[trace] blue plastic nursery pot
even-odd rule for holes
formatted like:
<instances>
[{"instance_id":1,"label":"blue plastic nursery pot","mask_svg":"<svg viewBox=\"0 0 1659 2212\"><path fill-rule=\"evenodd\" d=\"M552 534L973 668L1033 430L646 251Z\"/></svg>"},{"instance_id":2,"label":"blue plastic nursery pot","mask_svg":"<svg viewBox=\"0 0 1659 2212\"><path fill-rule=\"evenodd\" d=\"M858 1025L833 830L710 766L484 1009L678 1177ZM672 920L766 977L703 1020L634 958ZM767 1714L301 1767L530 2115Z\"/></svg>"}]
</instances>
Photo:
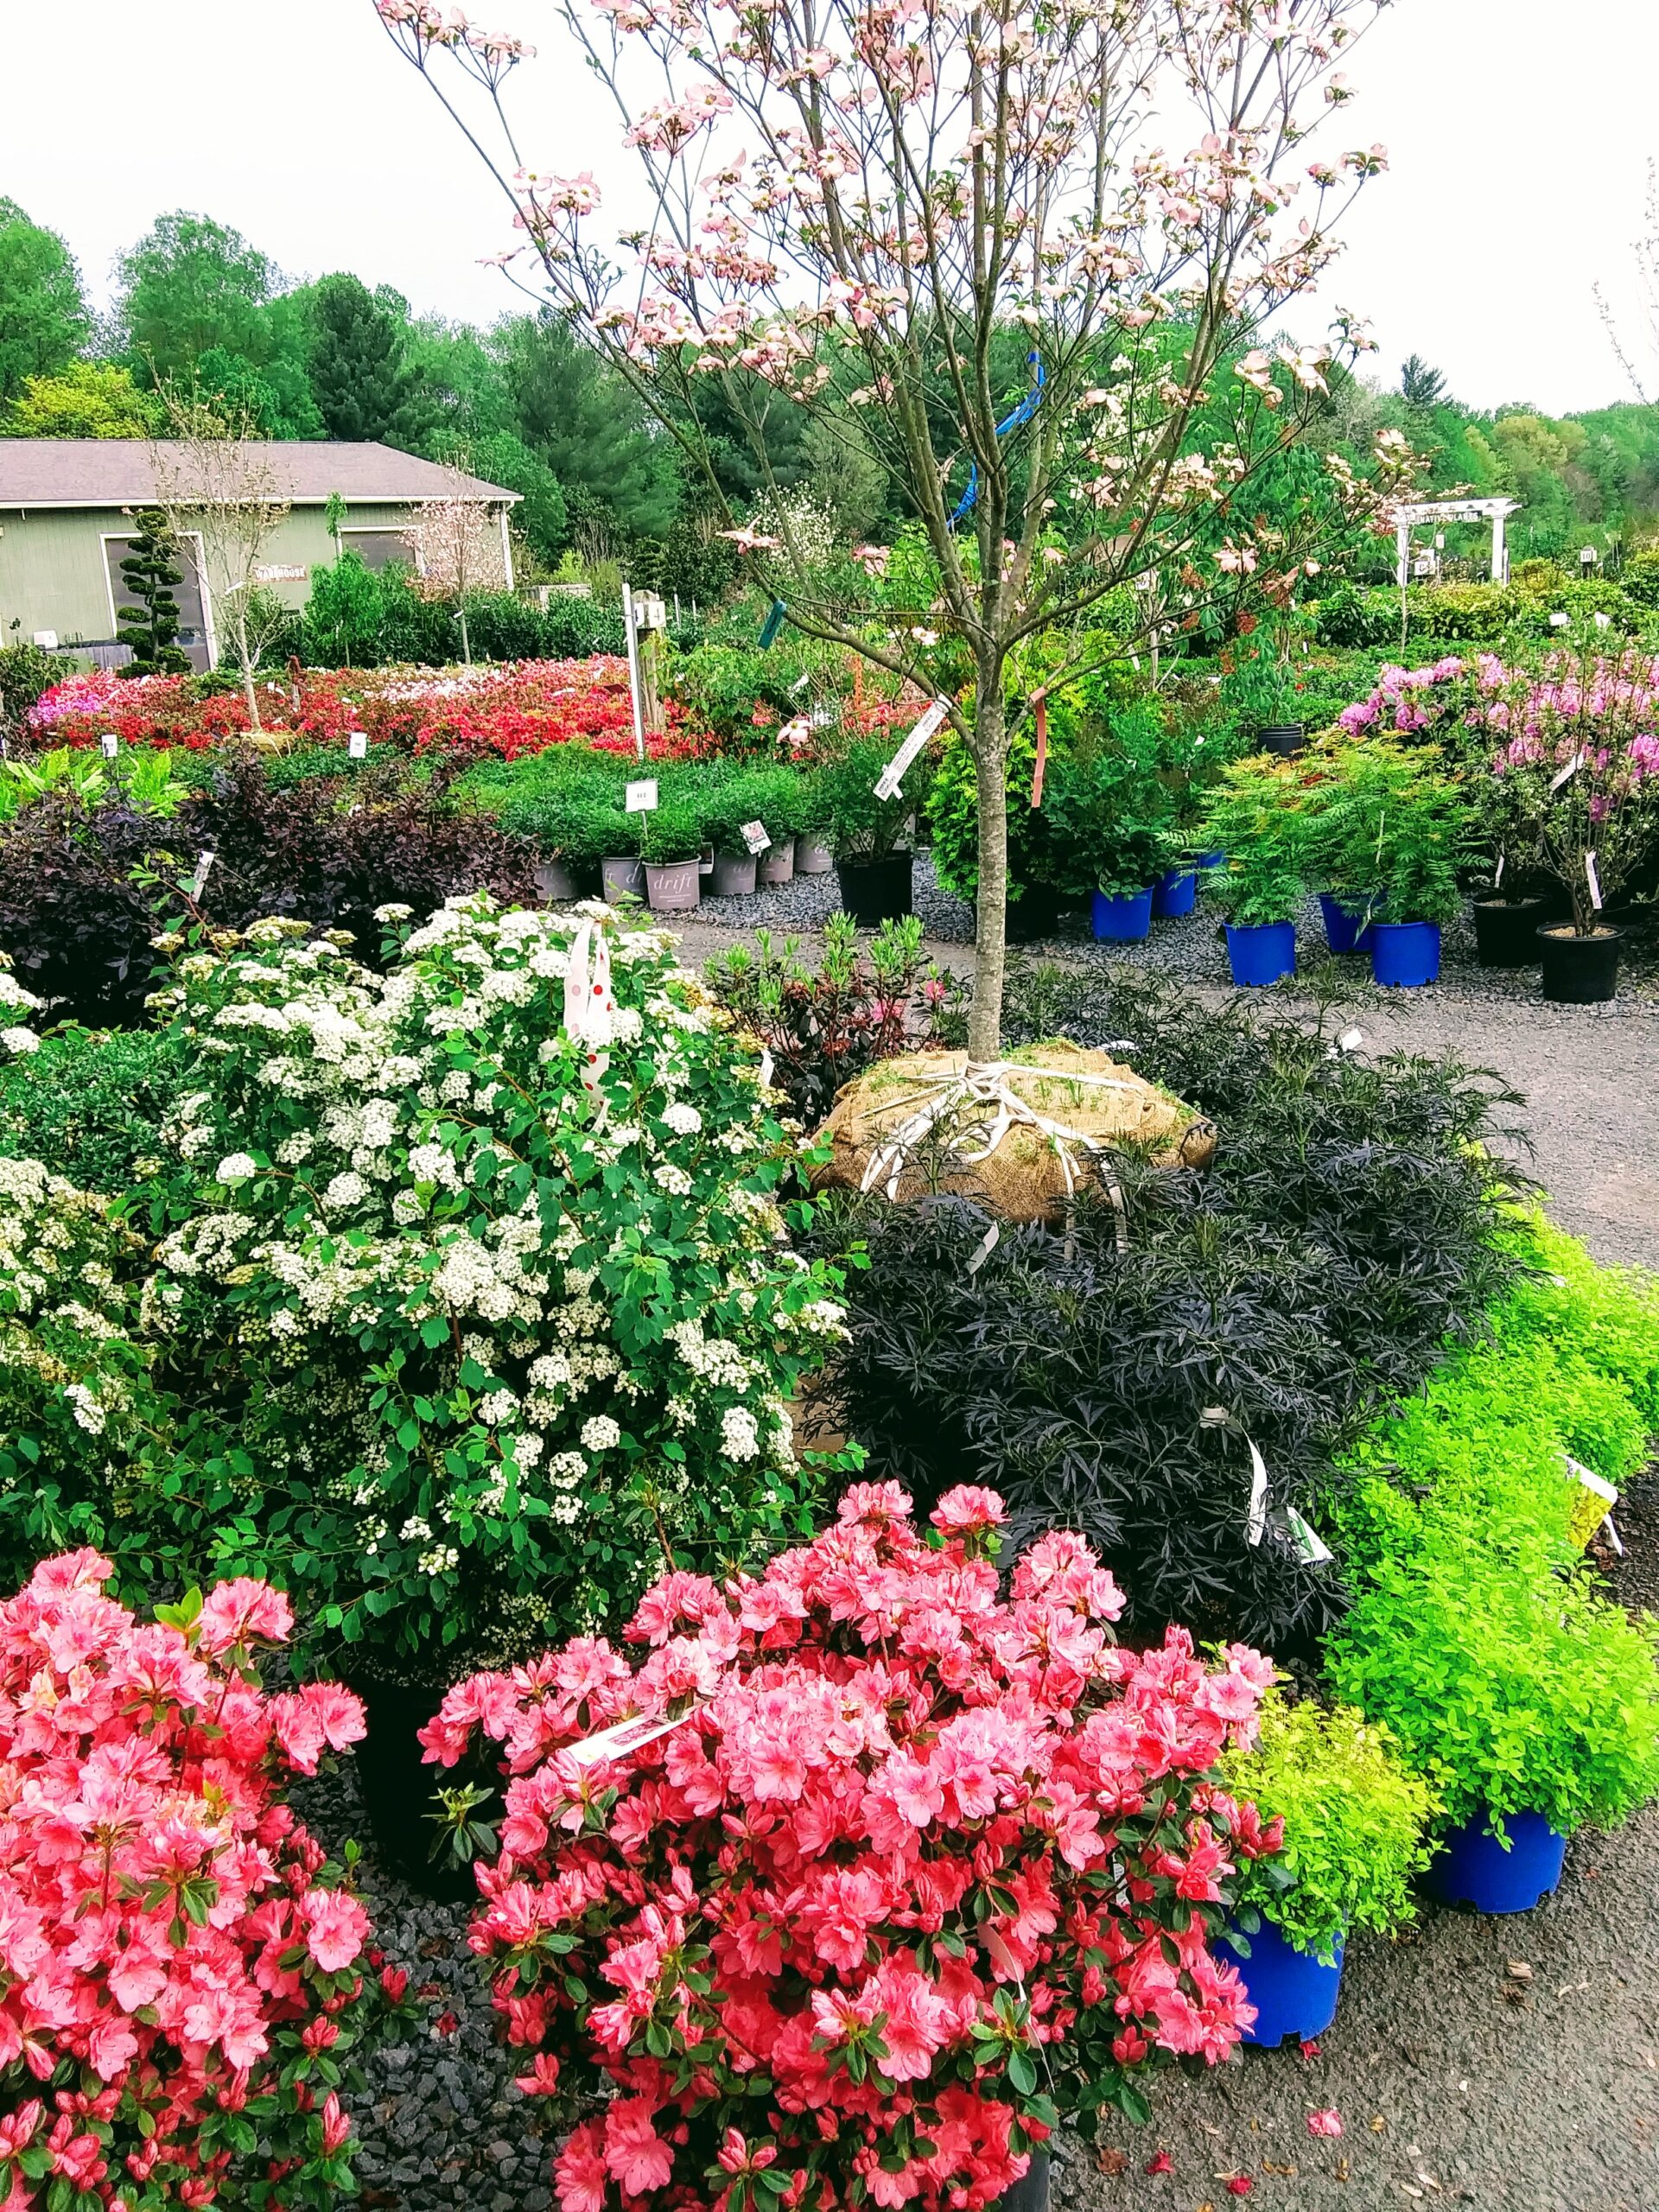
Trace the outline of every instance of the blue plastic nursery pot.
<instances>
[{"instance_id":1,"label":"blue plastic nursery pot","mask_svg":"<svg viewBox=\"0 0 1659 2212\"><path fill-rule=\"evenodd\" d=\"M1196 870L1175 868L1166 872L1154 887L1153 897L1153 912L1155 917L1169 918L1179 918L1192 913L1196 906L1198 886Z\"/></svg>"},{"instance_id":2,"label":"blue plastic nursery pot","mask_svg":"<svg viewBox=\"0 0 1659 2212\"><path fill-rule=\"evenodd\" d=\"M1149 935L1153 911L1154 892L1151 887L1141 893L1112 898L1096 890L1091 900L1092 934L1096 940L1121 942L1142 941Z\"/></svg>"},{"instance_id":3,"label":"blue plastic nursery pot","mask_svg":"<svg viewBox=\"0 0 1659 2212\"><path fill-rule=\"evenodd\" d=\"M1195 865L1198 869L1207 869L1224 866L1226 857L1224 853L1217 851L1197 856Z\"/></svg>"},{"instance_id":4,"label":"blue plastic nursery pot","mask_svg":"<svg viewBox=\"0 0 1659 2212\"><path fill-rule=\"evenodd\" d=\"M1291 1944L1275 1926L1263 1919L1255 1933L1239 1938L1249 1944L1249 1956L1225 1959L1236 1966L1249 2003L1257 2008L1257 2019L1241 2037L1245 2043L1275 2048L1288 2036L1308 2042L1329 2028L1337 2010L1344 1946L1338 1941L1331 1966ZM1236 1932L1231 1925L1223 1933L1222 1942L1230 1947Z\"/></svg>"},{"instance_id":5,"label":"blue plastic nursery pot","mask_svg":"<svg viewBox=\"0 0 1659 2212\"><path fill-rule=\"evenodd\" d=\"M1357 914L1345 908L1331 894L1321 893L1319 898L1328 948L1334 956L1370 952L1374 944L1374 924L1363 913Z\"/></svg>"},{"instance_id":6,"label":"blue plastic nursery pot","mask_svg":"<svg viewBox=\"0 0 1659 2212\"><path fill-rule=\"evenodd\" d=\"M1377 984L1411 988L1425 986L1439 980L1442 930L1438 923L1374 923L1372 949L1373 979Z\"/></svg>"},{"instance_id":7,"label":"blue plastic nursery pot","mask_svg":"<svg viewBox=\"0 0 1659 2212\"><path fill-rule=\"evenodd\" d=\"M1237 986L1267 986L1296 972L1295 925L1289 921L1253 925L1226 924L1226 939L1233 982Z\"/></svg>"},{"instance_id":8,"label":"blue plastic nursery pot","mask_svg":"<svg viewBox=\"0 0 1659 2212\"><path fill-rule=\"evenodd\" d=\"M1480 1912L1497 1914L1528 1911L1556 1890L1561 1878L1567 1839L1539 1814L1523 1811L1503 1815L1510 1848L1506 1851L1492 1833L1484 1813L1448 1833L1427 1872L1426 1884L1433 1895L1446 1904L1466 1904Z\"/></svg>"}]
</instances>

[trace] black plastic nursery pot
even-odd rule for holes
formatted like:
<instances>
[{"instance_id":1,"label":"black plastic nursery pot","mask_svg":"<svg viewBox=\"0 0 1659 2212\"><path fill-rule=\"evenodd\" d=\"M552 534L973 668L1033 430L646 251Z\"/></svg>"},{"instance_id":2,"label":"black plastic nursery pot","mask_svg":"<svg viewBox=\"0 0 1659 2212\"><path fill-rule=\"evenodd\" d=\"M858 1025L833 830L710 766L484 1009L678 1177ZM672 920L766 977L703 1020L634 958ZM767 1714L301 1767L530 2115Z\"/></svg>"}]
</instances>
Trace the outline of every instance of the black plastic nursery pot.
<instances>
[{"instance_id":1,"label":"black plastic nursery pot","mask_svg":"<svg viewBox=\"0 0 1659 2212\"><path fill-rule=\"evenodd\" d=\"M459 1864L447 1853L435 1860L430 1855L440 1829L432 1816L439 1811L437 1791L457 1779L451 1772L425 1763L417 1732L435 1716L445 1693L442 1686L405 1686L359 1679L349 1682L366 1708L367 1734L354 1751L359 1789L377 1855L413 1887L431 1898L450 1903L474 1897L477 1886L471 1868Z\"/></svg>"},{"instance_id":2,"label":"black plastic nursery pot","mask_svg":"<svg viewBox=\"0 0 1659 2212\"><path fill-rule=\"evenodd\" d=\"M1538 928L1535 935L1541 953L1542 996L1555 1002L1589 1004L1609 1001L1616 995L1620 948L1624 939L1623 931L1604 927L1590 936L1580 936L1567 925L1551 925Z\"/></svg>"},{"instance_id":3,"label":"black plastic nursery pot","mask_svg":"<svg viewBox=\"0 0 1659 2212\"><path fill-rule=\"evenodd\" d=\"M995 2212L1048 2212L1050 2199L1050 2154L1046 2147L1039 2145L1033 2149L1027 2174L995 2201Z\"/></svg>"},{"instance_id":4,"label":"black plastic nursery pot","mask_svg":"<svg viewBox=\"0 0 1659 2212\"><path fill-rule=\"evenodd\" d=\"M1296 758L1306 750L1306 735L1305 724L1264 726L1259 732L1259 750L1283 758Z\"/></svg>"},{"instance_id":5,"label":"black plastic nursery pot","mask_svg":"<svg viewBox=\"0 0 1659 2212\"><path fill-rule=\"evenodd\" d=\"M836 865L842 908L855 922L874 927L887 920L901 918L912 912L912 853L907 849L870 859L837 859Z\"/></svg>"},{"instance_id":6,"label":"black plastic nursery pot","mask_svg":"<svg viewBox=\"0 0 1659 2212\"><path fill-rule=\"evenodd\" d=\"M1006 907L1006 940L1012 944L1031 944L1054 936L1062 909L1058 894L1041 887L1027 887Z\"/></svg>"},{"instance_id":7,"label":"black plastic nursery pot","mask_svg":"<svg viewBox=\"0 0 1659 2212\"><path fill-rule=\"evenodd\" d=\"M1472 907L1478 958L1481 966L1496 969L1516 969L1537 963L1541 957L1536 935L1546 917L1544 900L1533 897L1510 901L1495 899L1476 899Z\"/></svg>"}]
</instances>

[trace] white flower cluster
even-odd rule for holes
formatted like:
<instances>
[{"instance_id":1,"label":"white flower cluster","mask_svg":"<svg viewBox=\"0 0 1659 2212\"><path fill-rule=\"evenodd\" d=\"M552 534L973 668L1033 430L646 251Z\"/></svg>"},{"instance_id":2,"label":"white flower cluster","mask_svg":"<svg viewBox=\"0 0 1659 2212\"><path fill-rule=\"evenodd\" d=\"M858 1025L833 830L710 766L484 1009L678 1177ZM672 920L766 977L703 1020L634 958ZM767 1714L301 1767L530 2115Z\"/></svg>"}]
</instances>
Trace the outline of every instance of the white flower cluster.
<instances>
[{"instance_id":1,"label":"white flower cluster","mask_svg":"<svg viewBox=\"0 0 1659 2212\"><path fill-rule=\"evenodd\" d=\"M240 950L181 963L172 1001L193 1034L210 1084L179 1106L168 1141L207 1181L200 1211L162 1241L143 1311L156 1327L228 1344L266 1370L258 1404L289 1429L260 1440L265 1459L316 1473L365 1554L387 1571L430 1584L481 1552L544 1591L563 1532L613 1510L644 1478L665 1513L696 1515L720 1534L749 1493L794 1464L781 1397L841 1323L823 1280L785 1249L772 1192L785 1156L758 1068L697 979L677 969L665 935L619 926L609 908L504 912L475 895L454 899L404 936L401 957L379 977L281 919L255 925ZM598 1058L563 1029L565 979L583 927L609 947L615 1007ZM514 1543L508 1525L533 1497L541 1549ZM341 1395L326 1418L301 1377L321 1376Z\"/></svg>"}]
</instances>

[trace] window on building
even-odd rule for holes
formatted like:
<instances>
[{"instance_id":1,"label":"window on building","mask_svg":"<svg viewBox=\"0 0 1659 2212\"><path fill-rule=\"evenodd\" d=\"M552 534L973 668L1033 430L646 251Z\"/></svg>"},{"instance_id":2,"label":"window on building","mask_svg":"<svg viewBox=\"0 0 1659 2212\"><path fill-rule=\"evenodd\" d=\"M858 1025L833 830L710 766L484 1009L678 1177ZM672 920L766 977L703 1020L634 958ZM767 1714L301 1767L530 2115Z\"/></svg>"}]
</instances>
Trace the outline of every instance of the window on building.
<instances>
[{"instance_id":1,"label":"window on building","mask_svg":"<svg viewBox=\"0 0 1659 2212\"><path fill-rule=\"evenodd\" d=\"M378 571L394 564L412 567L418 565L416 550L406 532L394 529L354 528L348 526L342 528L339 535L342 550L358 552L367 569Z\"/></svg>"}]
</instances>

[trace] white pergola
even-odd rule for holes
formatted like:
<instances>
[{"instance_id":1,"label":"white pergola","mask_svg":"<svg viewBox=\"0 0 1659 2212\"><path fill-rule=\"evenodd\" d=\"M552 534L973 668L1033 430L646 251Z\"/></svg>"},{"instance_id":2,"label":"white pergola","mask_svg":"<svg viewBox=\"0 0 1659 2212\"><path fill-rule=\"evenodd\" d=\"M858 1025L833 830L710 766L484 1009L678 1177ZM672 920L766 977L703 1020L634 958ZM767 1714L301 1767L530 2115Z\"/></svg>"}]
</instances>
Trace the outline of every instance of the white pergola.
<instances>
[{"instance_id":1,"label":"white pergola","mask_svg":"<svg viewBox=\"0 0 1659 2212\"><path fill-rule=\"evenodd\" d=\"M1394 509L1397 547L1396 579L1402 588L1408 581L1411 531L1415 525L1447 521L1491 520L1491 579L1496 583L1507 583L1509 567L1505 522L1522 503L1509 498L1459 499L1404 505Z\"/></svg>"}]
</instances>

